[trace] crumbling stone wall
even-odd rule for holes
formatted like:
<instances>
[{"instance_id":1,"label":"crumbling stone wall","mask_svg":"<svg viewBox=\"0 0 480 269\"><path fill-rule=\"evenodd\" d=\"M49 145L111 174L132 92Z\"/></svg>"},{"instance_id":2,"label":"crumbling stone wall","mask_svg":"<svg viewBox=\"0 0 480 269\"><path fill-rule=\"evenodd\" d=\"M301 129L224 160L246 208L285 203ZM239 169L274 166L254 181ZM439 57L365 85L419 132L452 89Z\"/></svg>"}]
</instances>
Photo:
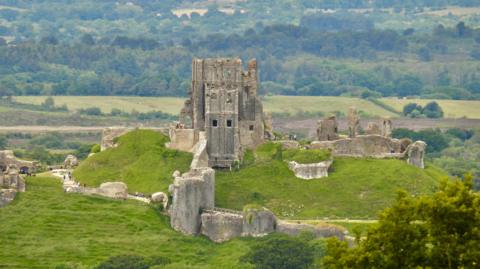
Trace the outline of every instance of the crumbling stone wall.
<instances>
[{"instance_id":1,"label":"crumbling stone wall","mask_svg":"<svg viewBox=\"0 0 480 269\"><path fill-rule=\"evenodd\" d=\"M381 135L387 137L391 137L392 135L393 125L391 120L389 119L383 119L382 124L382 130Z\"/></svg>"},{"instance_id":2,"label":"crumbling stone wall","mask_svg":"<svg viewBox=\"0 0 480 269\"><path fill-rule=\"evenodd\" d=\"M18 170L14 164L10 164L5 171L0 171L0 207L2 207L13 201L15 197L17 192L24 192L26 187L24 178L20 175Z\"/></svg>"},{"instance_id":3,"label":"crumbling stone wall","mask_svg":"<svg viewBox=\"0 0 480 269\"><path fill-rule=\"evenodd\" d=\"M21 160L15 157L13 151L9 150L2 150L4 151L0 151L0 172L4 171L8 168L12 166L16 169L21 173L32 173L36 172L37 162L27 161Z\"/></svg>"},{"instance_id":4,"label":"crumbling stone wall","mask_svg":"<svg viewBox=\"0 0 480 269\"><path fill-rule=\"evenodd\" d=\"M339 138L338 133L338 124L335 116L330 116L318 122L317 133L317 137L318 141L329 141L336 140Z\"/></svg>"},{"instance_id":5,"label":"crumbling stone wall","mask_svg":"<svg viewBox=\"0 0 480 269\"><path fill-rule=\"evenodd\" d=\"M176 230L185 234L194 235L200 233L201 223L201 209L213 209L214 205L214 199L215 193L214 189L215 179L215 173L213 169L209 168L197 168L199 169L194 169L174 179L174 183L168 188L173 197L172 204L170 208L171 226Z\"/></svg>"},{"instance_id":6,"label":"crumbling stone wall","mask_svg":"<svg viewBox=\"0 0 480 269\"><path fill-rule=\"evenodd\" d=\"M382 131L380 127L377 123L371 122L369 122L365 131L365 134L370 135L382 135Z\"/></svg>"},{"instance_id":7,"label":"crumbling stone wall","mask_svg":"<svg viewBox=\"0 0 480 269\"><path fill-rule=\"evenodd\" d=\"M169 129L169 133L170 141L167 145L169 148L184 151L191 152L199 139L199 132L194 129L185 129L178 126L171 126Z\"/></svg>"},{"instance_id":8,"label":"crumbling stone wall","mask_svg":"<svg viewBox=\"0 0 480 269\"><path fill-rule=\"evenodd\" d=\"M116 146L115 139L133 130L132 128L114 127L109 127L104 129L102 133L101 146L101 151L103 151L107 149L112 148Z\"/></svg>"},{"instance_id":9,"label":"crumbling stone wall","mask_svg":"<svg viewBox=\"0 0 480 269\"><path fill-rule=\"evenodd\" d=\"M399 157L403 156L401 141L397 139L394 139L377 135L363 135L353 138L347 138L334 141L315 141L311 143L310 147L316 149L329 149L334 156L366 157L384 158L389 157Z\"/></svg>"}]
</instances>

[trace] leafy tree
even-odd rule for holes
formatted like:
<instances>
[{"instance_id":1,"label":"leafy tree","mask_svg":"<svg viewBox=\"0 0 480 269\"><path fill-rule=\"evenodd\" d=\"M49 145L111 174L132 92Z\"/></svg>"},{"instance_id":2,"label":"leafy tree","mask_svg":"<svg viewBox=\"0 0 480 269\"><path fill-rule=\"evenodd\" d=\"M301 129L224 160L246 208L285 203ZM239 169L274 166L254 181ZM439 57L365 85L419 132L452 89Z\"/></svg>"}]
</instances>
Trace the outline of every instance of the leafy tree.
<instances>
[{"instance_id":1,"label":"leafy tree","mask_svg":"<svg viewBox=\"0 0 480 269\"><path fill-rule=\"evenodd\" d=\"M437 102L433 101L425 105L425 106L422 110L422 114L426 115L426 117L431 118L442 118L444 114L443 110L442 109Z\"/></svg>"},{"instance_id":2,"label":"leafy tree","mask_svg":"<svg viewBox=\"0 0 480 269\"><path fill-rule=\"evenodd\" d=\"M243 261L252 264L254 268L263 269L289 269L294 268L299 269L308 268L314 263L314 249L310 246L302 239L285 236L274 235L262 240L252 247L248 253L242 258Z\"/></svg>"},{"instance_id":3,"label":"leafy tree","mask_svg":"<svg viewBox=\"0 0 480 269\"><path fill-rule=\"evenodd\" d=\"M419 105L415 103L410 103L406 105L405 105L403 109L403 115L408 116L415 110L420 111L422 110L422 107Z\"/></svg>"},{"instance_id":4,"label":"leafy tree","mask_svg":"<svg viewBox=\"0 0 480 269\"><path fill-rule=\"evenodd\" d=\"M357 237L357 247L349 248L346 242L341 242L336 239L329 239L327 246L327 255L324 259L325 268L447 268L478 268L478 262L480 258L480 229L480 195L472 191L472 176L466 176L465 181L443 182L437 192L430 196L415 197L401 191L394 205L382 212L379 216L379 223L368 231L365 239L361 240Z\"/></svg>"}]
</instances>

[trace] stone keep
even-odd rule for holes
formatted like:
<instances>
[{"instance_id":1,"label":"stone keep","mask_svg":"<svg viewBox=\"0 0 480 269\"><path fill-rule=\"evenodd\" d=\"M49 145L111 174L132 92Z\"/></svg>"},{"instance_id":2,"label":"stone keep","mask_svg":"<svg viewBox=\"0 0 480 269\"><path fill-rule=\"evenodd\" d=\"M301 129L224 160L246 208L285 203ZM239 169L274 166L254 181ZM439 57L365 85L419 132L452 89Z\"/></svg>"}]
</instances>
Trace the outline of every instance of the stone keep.
<instances>
[{"instance_id":1,"label":"stone keep","mask_svg":"<svg viewBox=\"0 0 480 269\"><path fill-rule=\"evenodd\" d=\"M319 141L330 141L339 139L338 132L338 124L335 116L330 116L318 122L317 135L318 142Z\"/></svg>"},{"instance_id":2,"label":"stone keep","mask_svg":"<svg viewBox=\"0 0 480 269\"><path fill-rule=\"evenodd\" d=\"M242 156L243 149L253 148L262 143L264 138L263 107L257 95L258 85L256 60L249 61L247 71L243 70L242 61L237 58L212 58L210 59L194 59L192 63L192 84L189 98L180 113L180 124L186 128L193 128L196 132L205 131L207 139L207 149L210 167L229 167Z\"/></svg>"},{"instance_id":3,"label":"stone keep","mask_svg":"<svg viewBox=\"0 0 480 269\"><path fill-rule=\"evenodd\" d=\"M354 138L358 134L358 130L360 125L360 120L359 118L357 109L355 107L352 107L349 109L348 120L349 138Z\"/></svg>"}]
</instances>

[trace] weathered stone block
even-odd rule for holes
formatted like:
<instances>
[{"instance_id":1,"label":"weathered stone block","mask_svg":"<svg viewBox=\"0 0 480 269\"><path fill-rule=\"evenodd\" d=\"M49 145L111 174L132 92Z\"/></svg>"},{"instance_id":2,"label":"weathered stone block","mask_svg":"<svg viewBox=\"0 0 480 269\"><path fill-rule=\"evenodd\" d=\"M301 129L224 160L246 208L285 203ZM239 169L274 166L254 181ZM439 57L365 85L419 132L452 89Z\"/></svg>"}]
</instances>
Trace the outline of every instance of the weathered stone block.
<instances>
[{"instance_id":1,"label":"weathered stone block","mask_svg":"<svg viewBox=\"0 0 480 269\"><path fill-rule=\"evenodd\" d=\"M241 237L243 230L243 215L230 213L226 212L210 211L201 214L201 233L209 238L213 241L218 243L227 241L236 237Z\"/></svg>"},{"instance_id":2,"label":"weathered stone block","mask_svg":"<svg viewBox=\"0 0 480 269\"><path fill-rule=\"evenodd\" d=\"M307 231L313 233L317 238L330 237L336 237L341 240L343 240L347 232L346 230L334 225L326 225L318 226L298 223L294 223L283 221L278 221L276 229L277 232L287 234L293 236L297 236L302 232Z\"/></svg>"},{"instance_id":3,"label":"weathered stone block","mask_svg":"<svg viewBox=\"0 0 480 269\"><path fill-rule=\"evenodd\" d=\"M289 169L292 170L297 178L305 179L307 180L320 178L324 177L328 177L328 171L333 161L329 160L328 161L318 162L320 163L304 164L300 164L294 161L289 162Z\"/></svg>"},{"instance_id":4,"label":"weathered stone block","mask_svg":"<svg viewBox=\"0 0 480 269\"><path fill-rule=\"evenodd\" d=\"M266 235L275 231L277 221L275 216L272 212L265 208L257 207L249 207L247 206L244 210L243 225L243 229L242 236L250 236L257 237Z\"/></svg>"},{"instance_id":5,"label":"weathered stone block","mask_svg":"<svg viewBox=\"0 0 480 269\"><path fill-rule=\"evenodd\" d=\"M104 196L117 199L127 199L128 195L127 186L125 183L121 182L105 182L107 183L102 183L98 189L98 193L103 196Z\"/></svg>"}]
</instances>

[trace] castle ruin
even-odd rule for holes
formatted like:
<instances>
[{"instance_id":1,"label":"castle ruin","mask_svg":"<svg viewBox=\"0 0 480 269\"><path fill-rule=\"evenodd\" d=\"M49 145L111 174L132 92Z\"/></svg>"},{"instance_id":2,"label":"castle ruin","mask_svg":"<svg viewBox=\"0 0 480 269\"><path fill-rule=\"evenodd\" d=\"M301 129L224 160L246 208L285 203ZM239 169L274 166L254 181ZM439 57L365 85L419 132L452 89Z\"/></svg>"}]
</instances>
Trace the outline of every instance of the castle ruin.
<instances>
[{"instance_id":1,"label":"castle ruin","mask_svg":"<svg viewBox=\"0 0 480 269\"><path fill-rule=\"evenodd\" d=\"M190 148L198 142L199 132L206 132L208 159L209 167L231 167L234 162L240 160L244 150L255 147L263 142L264 138L263 106L257 95L258 85L256 60L249 60L247 71L243 70L242 61L238 58L221 58L211 59L194 59L192 63L192 82L190 96L180 113L180 122L171 133L173 137L171 146L180 149Z\"/></svg>"}]
</instances>

